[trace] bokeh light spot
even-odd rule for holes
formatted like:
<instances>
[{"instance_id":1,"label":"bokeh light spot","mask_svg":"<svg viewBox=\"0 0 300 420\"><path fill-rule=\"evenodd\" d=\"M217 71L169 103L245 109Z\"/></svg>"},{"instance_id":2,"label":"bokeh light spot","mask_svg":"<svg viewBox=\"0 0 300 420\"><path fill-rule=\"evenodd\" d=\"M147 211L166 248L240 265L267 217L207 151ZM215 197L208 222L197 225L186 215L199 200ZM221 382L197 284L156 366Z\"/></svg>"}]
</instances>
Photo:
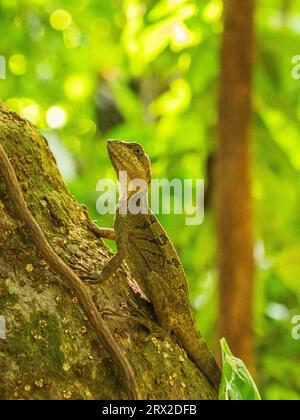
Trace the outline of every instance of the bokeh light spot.
<instances>
[{"instance_id":1,"label":"bokeh light spot","mask_svg":"<svg viewBox=\"0 0 300 420\"><path fill-rule=\"evenodd\" d=\"M25 56L21 54L14 54L9 60L9 67L12 73L16 75L22 75L26 74L27 70L27 61Z\"/></svg>"},{"instance_id":2,"label":"bokeh light spot","mask_svg":"<svg viewBox=\"0 0 300 420\"><path fill-rule=\"evenodd\" d=\"M90 80L86 75L82 74L74 74L69 76L66 80L64 84L64 91L67 97L72 100L79 101L86 99L91 93L92 89L92 84Z\"/></svg>"},{"instance_id":3,"label":"bokeh light spot","mask_svg":"<svg viewBox=\"0 0 300 420\"><path fill-rule=\"evenodd\" d=\"M70 13L67 10L63 9L57 9L51 14L50 21L51 25L54 29L59 31L63 31L67 29L71 26L72 22L72 17Z\"/></svg>"},{"instance_id":4,"label":"bokeh light spot","mask_svg":"<svg viewBox=\"0 0 300 420\"><path fill-rule=\"evenodd\" d=\"M40 108L38 104L36 104L34 103L24 107L21 112L21 116L26 119L30 121L31 123L36 124L38 123L40 115Z\"/></svg>"},{"instance_id":5,"label":"bokeh light spot","mask_svg":"<svg viewBox=\"0 0 300 420\"><path fill-rule=\"evenodd\" d=\"M218 20L221 18L223 10L223 5L221 0L212 0L204 9L202 14L203 18L206 22L213 22Z\"/></svg>"},{"instance_id":6,"label":"bokeh light spot","mask_svg":"<svg viewBox=\"0 0 300 420\"><path fill-rule=\"evenodd\" d=\"M46 120L49 127L53 129L56 129L64 127L67 121L67 116L66 112L62 107L58 106L52 106L47 110L46 115Z\"/></svg>"}]
</instances>

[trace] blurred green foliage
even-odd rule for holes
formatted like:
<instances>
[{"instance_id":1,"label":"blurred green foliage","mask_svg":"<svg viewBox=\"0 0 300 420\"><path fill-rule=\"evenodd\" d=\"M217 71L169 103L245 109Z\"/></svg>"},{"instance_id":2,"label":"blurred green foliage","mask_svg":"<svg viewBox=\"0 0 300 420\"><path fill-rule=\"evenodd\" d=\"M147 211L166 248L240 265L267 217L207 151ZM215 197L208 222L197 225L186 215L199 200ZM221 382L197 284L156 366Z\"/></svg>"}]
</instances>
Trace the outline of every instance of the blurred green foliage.
<instances>
[{"instance_id":1,"label":"blurred green foliage","mask_svg":"<svg viewBox=\"0 0 300 420\"><path fill-rule=\"evenodd\" d=\"M140 141L151 155L154 177L159 178L206 178L206 161L215 144L215 128L217 117L217 95L219 68L219 53L222 31L222 2L218 0L0 0L1 39L0 52L7 60L7 80L0 80L2 101L37 125L48 138L69 187L80 202L87 204L93 216L104 226L112 225L112 216L98 217L95 207L97 179L115 176L106 153L105 142L108 137ZM257 56L255 67L253 150L253 194L255 206L256 261L257 273L255 304L255 327L258 345L258 382L264 399L300 399L300 342L291 339L292 317L300 312L300 211L300 146L298 133L300 126L300 82L292 78L292 57L298 54L300 4L287 0L262 0L258 3L257 20ZM199 325L210 342L214 342L217 301L215 232L209 208L202 226L185 226L184 216L173 215L160 217L180 253L189 278L191 294Z\"/></svg>"}]
</instances>

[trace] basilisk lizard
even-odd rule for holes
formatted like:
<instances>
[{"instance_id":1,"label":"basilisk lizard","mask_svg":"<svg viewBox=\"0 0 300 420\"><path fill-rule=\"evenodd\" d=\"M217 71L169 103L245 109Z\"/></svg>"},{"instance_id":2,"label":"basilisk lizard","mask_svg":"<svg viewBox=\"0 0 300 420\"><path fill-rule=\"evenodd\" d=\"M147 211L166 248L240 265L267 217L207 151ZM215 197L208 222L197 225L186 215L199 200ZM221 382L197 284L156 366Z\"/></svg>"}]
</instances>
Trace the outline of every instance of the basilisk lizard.
<instances>
[{"instance_id":1,"label":"basilisk lizard","mask_svg":"<svg viewBox=\"0 0 300 420\"><path fill-rule=\"evenodd\" d=\"M101 272L93 272L86 267L81 267L81 278L91 283L100 283L112 276L125 260L132 273L153 304L155 312L161 327L162 336L166 336L172 332L176 334L187 353L216 390L219 389L221 374L220 370L213 356L210 352L205 342L197 330L192 310L190 304L186 277L182 264L174 247L163 228L147 206L146 211L133 214L129 211L123 212L124 204L128 208L131 200L145 202L148 186L151 181L151 162L139 143L129 143L112 140L108 142L108 153L117 175L125 171L129 181L126 188L121 185L122 194L117 207L114 228L117 248L117 252L105 266ZM138 179L144 181L145 188L141 187L130 192L130 182Z\"/></svg>"}]
</instances>

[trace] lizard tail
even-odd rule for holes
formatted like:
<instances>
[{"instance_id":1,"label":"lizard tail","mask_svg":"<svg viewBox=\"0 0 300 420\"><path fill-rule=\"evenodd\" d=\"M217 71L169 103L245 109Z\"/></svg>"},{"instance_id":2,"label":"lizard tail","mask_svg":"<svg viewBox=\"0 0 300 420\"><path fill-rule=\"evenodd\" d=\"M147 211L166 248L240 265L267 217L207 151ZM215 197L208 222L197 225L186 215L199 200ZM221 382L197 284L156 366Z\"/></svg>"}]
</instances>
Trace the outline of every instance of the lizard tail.
<instances>
[{"instance_id":1,"label":"lizard tail","mask_svg":"<svg viewBox=\"0 0 300 420\"><path fill-rule=\"evenodd\" d=\"M221 381L222 374L220 368L217 363L213 355L209 349L206 343L197 330L196 327L191 328L193 329L187 330L180 329L180 331L175 331L183 347L188 355L197 366L201 372L205 375L207 379L216 391L219 392Z\"/></svg>"}]
</instances>

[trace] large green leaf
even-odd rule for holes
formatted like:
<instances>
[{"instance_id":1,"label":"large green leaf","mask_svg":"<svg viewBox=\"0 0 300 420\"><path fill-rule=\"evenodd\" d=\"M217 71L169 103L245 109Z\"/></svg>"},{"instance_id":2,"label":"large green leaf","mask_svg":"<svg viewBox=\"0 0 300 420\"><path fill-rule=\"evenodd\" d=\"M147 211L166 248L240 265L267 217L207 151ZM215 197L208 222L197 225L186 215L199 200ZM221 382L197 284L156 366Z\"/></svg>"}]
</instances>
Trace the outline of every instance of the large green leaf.
<instances>
[{"instance_id":1,"label":"large green leaf","mask_svg":"<svg viewBox=\"0 0 300 420\"><path fill-rule=\"evenodd\" d=\"M260 394L252 377L245 365L243 361L233 356L224 337L221 341L222 350L223 368L222 380L220 389L219 398L221 400L261 400Z\"/></svg>"}]
</instances>

